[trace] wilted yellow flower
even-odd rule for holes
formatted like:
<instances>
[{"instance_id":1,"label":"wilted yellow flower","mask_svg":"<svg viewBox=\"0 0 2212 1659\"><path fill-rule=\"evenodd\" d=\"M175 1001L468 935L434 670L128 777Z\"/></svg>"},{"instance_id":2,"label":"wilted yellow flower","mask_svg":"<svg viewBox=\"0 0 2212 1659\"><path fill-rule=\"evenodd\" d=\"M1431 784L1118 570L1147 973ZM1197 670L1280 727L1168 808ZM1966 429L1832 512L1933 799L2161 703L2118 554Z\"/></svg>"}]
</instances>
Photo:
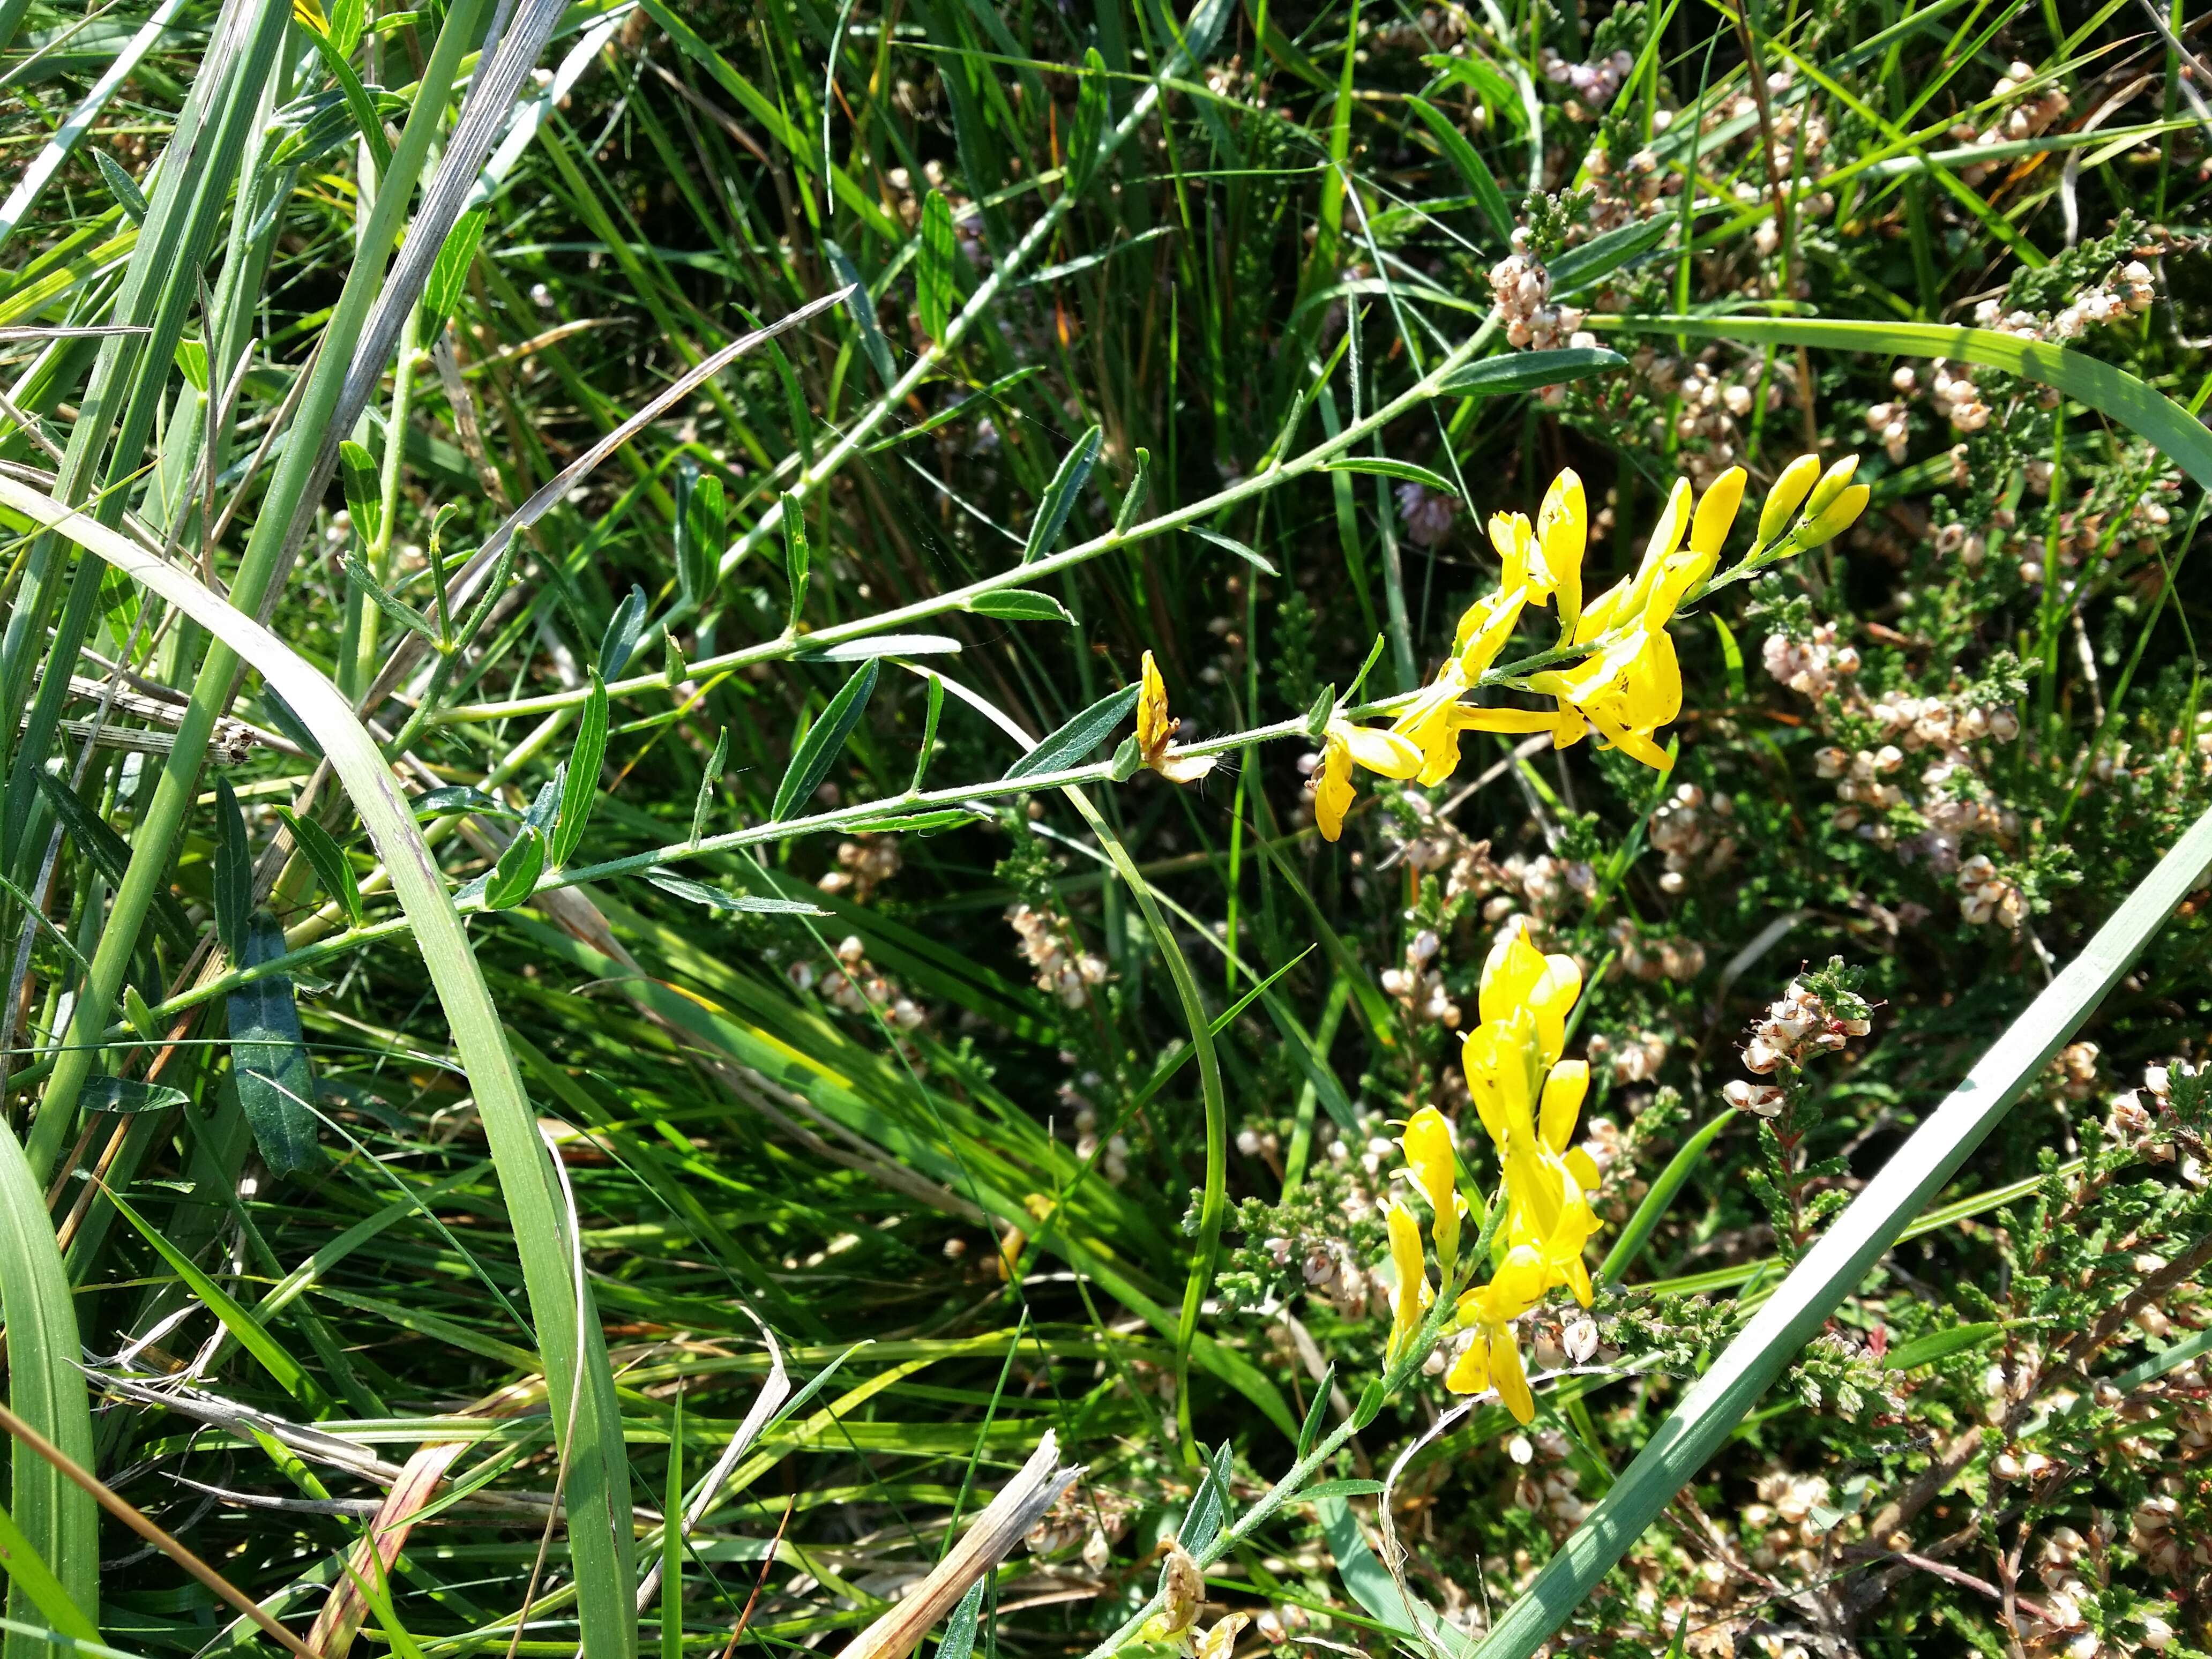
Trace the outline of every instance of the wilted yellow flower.
<instances>
[{"instance_id":1,"label":"wilted yellow flower","mask_svg":"<svg viewBox=\"0 0 2212 1659\"><path fill-rule=\"evenodd\" d=\"M1332 720L1327 729L1322 758L1313 776L1316 823L1325 838L1334 842L1340 837L1345 816L1356 798L1352 773L1354 763L1378 775L1401 780L1413 777L1421 771L1425 758L1419 746L1404 737L1383 728L1358 726L1340 718Z\"/></svg>"},{"instance_id":2,"label":"wilted yellow flower","mask_svg":"<svg viewBox=\"0 0 2212 1659\"><path fill-rule=\"evenodd\" d=\"M1165 688L1150 649L1142 656L1139 697L1136 712L1136 740L1144 764L1175 782L1188 783L1203 777L1215 767L1218 757L1177 754L1172 740L1182 722L1169 714Z\"/></svg>"},{"instance_id":3,"label":"wilted yellow flower","mask_svg":"<svg viewBox=\"0 0 2212 1659\"><path fill-rule=\"evenodd\" d=\"M1455 1154L1451 1125L1436 1108L1423 1107L1410 1118L1398 1142L1406 1159L1406 1176L1427 1200L1434 1214L1432 1233L1441 1279L1448 1286L1455 1268L1462 1218L1468 1209L1457 1189Z\"/></svg>"},{"instance_id":4,"label":"wilted yellow flower","mask_svg":"<svg viewBox=\"0 0 2212 1659\"><path fill-rule=\"evenodd\" d=\"M1391 1260L1397 1282L1392 1295L1392 1327L1386 1350L1385 1369L1395 1366L1416 1333L1435 1295L1427 1276L1425 1254L1419 1226L1411 1211L1401 1201L1393 1200L1385 1210Z\"/></svg>"}]
</instances>

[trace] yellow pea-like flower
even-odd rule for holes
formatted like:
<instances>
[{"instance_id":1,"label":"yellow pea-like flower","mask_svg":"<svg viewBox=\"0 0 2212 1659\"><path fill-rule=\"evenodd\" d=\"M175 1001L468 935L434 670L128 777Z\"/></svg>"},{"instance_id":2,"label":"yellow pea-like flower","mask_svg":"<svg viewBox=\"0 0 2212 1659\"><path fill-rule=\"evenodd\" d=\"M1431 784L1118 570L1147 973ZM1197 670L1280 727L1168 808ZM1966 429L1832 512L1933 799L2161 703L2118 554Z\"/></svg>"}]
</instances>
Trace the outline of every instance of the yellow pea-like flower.
<instances>
[{"instance_id":1,"label":"yellow pea-like flower","mask_svg":"<svg viewBox=\"0 0 2212 1659\"><path fill-rule=\"evenodd\" d=\"M1434 1216L1431 1231L1441 1278L1448 1285L1455 1268L1465 1201L1458 1194L1453 1130L1448 1120L1432 1106L1420 1108L1408 1121L1398 1141L1406 1159L1406 1176L1429 1202Z\"/></svg>"},{"instance_id":2,"label":"yellow pea-like flower","mask_svg":"<svg viewBox=\"0 0 2212 1659\"><path fill-rule=\"evenodd\" d=\"M1479 1010L1482 1024L1503 1023L1517 1010L1527 1009L1534 1017L1546 1066L1556 1062L1564 1046L1565 1018L1581 993L1581 970L1571 957L1540 953L1529 939L1525 921L1516 924L1496 943L1486 962L1479 988Z\"/></svg>"},{"instance_id":3,"label":"yellow pea-like flower","mask_svg":"<svg viewBox=\"0 0 2212 1659\"><path fill-rule=\"evenodd\" d=\"M1386 1350L1385 1369L1395 1366L1419 1328L1435 1294L1428 1279L1419 1227L1409 1208L1395 1199L1384 1211L1391 1261L1397 1281L1392 1294L1392 1328Z\"/></svg>"},{"instance_id":4,"label":"yellow pea-like flower","mask_svg":"<svg viewBox=\"0 0 2212 1659\"><path fill-rule=\"evenodd\" d=\"M1544 1293L1545 1267L1540 1252L1526 1245L1511 1249L1488 1285L1467 1291L1455 1306L1460 1328L1474 1331L1474 1339L1446 1372L1446 1387L1456 1394L1476 1394L1492 1387L1517 1421L1525 1424L1534 1420L1534 1399L1511 1324L1534 1307Z\"/></svg>"},{"instance_id":5,"label":"yellow pea-like flower","mask_svg":"<svg viewBox=\"0 0 2212 1659\"><path fill-rule=\"evenodd\" d=\"M1577 473L1565 468L1554 478L1538 512L1534 532L1548 583L1556 599L1564 632L1571 637L1581 614L1582 569L1587 549L1588 518L1585 492Z\"/></svg>"},{"instance_id":6,"label":"yellow pea-like flower","mask_svg":"<svg viewBox=\"0 0 2212 1659\"><path fill-rule=\"evenodd\" d=\"M1344 817L1356 798L1352 770L1355 763L1379 775L1400 780L1413 777L1420 771L1425 760L1420 748L1408 738L1382 728L1360 726L1339 718L1331 721L1325 735L1322 755L1313 777L1316 823L1326 840L1335 842L1340 836Z\"/></svg>"}]
</instances>

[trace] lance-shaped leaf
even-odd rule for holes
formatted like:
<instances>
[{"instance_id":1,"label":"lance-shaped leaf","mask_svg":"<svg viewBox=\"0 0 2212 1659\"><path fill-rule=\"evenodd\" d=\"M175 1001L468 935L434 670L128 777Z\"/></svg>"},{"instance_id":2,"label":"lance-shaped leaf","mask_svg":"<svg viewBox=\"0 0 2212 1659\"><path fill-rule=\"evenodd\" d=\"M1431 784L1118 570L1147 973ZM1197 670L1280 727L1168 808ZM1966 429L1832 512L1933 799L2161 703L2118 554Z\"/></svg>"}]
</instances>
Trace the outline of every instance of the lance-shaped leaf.
<instances>
[{"instance_id":1,"label":"lance-shaped leaf","mask_svg":"<svg viewBox=\"0 0 2212 1659\"><path fill-rule=\"evenodd\" d=\"M1445 377L1439 388L1445 393L1473 397L1505 395L1537 390L1626 366L1621 355L1601 348L1571 348L1502 354L1465 366Z\"/></svg>"},{"instance_id":2,"label":"lance-shaped leaf","mask_svg":"<svg viewBox=\"0 0 2212 1659\"><path fill-rule=\"evenodd\" d=\"M1407 102L1428 128L1501 240L1510 238L1515 228L1513 214L1496 179L1471 144L1444 112L1419 96L1409 96Z\"/></svg>"},{"instance_id":3,"label":"lance-shaped leaf","mask_svg":"<svg viewBox=\"0 0 2212 1659\"><path fill-rule=\"evenodd\" d=\"M1082 76L1064 164L1066 188L1071 194L1081 195L1097 172L1100 139L1104 132L1108 111L1108 78L1105 61L1095 45L1085 51Z\"/></svg>"},{"instance_id":4,"label":"lance-shaped leaf","mask_svg":"<svg viewBox=\"0 0 2212 1659\"><path fill-rule=\"evenodd\" d=\"M599 778L607 742L609 725L609 702L603 680L594 672L590 694L581 710L574 746L566 767L556 826L551 836L551 862L555 867L565 867L580 845L597 792Z\"/></svg>"},{"instance_id":5,"label":"lance-shaped leaf","mask_svg":"<svg viewBox=\"0 0 2212 1659\"><path fill-rule=\"evenodd\" d=\"M634 583L629 592L618 605L604 632L598 655L599 672L605 678L618 678L629 660L644 631L647 617L648 601L642 586Z\"/></svg>"},{"instance_id":6,"label":"lance-shaped leaf","mask_svg":"<svg viewBox=\"0 0 2212 1659\"><path fill-rule=\"evenodd\" d=\"M916 264L918 308L923 331L933 342L943 343L958 299L955 279L957 244L950 208L942 192L933 189L924 198L920 231L921 243Z\"/></svg>"},{"instance_id":7,"label":"lance-shaped leaf","mask_svg":"<svg viewBox=\"0 0 2212 1659\"><path fill-rule=\"evenodd\" d=\"M811 797L823 781L863 713L880 672L878 661L871 659L849 678L799 742L774 799L772 817L780 821L792 816L798 805Z\"/></svg>"},{"instance_id":8,"label":"lance-shaped leaf","mask_svg":"<svg viewBox=\"0 0 2212 1659\"><path fill-rule=\"evenodd\" d=\"M502 854L483 889L486 907L495 910L515 908L532 896L545 865L545 839L537 825L526 823Z\"/></svg>"},{"instance_id":9,"label":"lance-shaped leaf","mask_svg":"<svg viewBox=\"0 0 2212 1659\"><path fill-rule=\"evenodd\" d=\"M826 916L834 913L803 900L731 894L703 884L663 872L653 872L647 878L651 885L676 896L714 910L732 914L762 914Z\"/></svg>"},{"instance_id":10,"label":"lance-shaped leaf","mask_svg":"<svg viewBox=\"0 0 2212 1659\"><path fill-rule=\"evenodd\" d=\"M1023 560L1027 564L1046 556L1056 542L1094 465L1103 441L1102 429L1095 424L1086 430L1062 460L1041 500L1026 542Z\"/></svg>"},{"instance_id":11,"label":"lance-shaped leaf","mask_svg":"<svg viewBox=\"0 0 2212 1659\"><path fill-rule=\"evenodd\" d=\"M1142 689L1135 683L1091 704L1043 738L1002 775L1008 779L1037 775L1068 769L1081 763L1131 714Z\"/></svg>"},{"instance_id":12,"label":"lance-shaped leaf","mask_svg":"<svg viewBox=\"0 0 2212 1659\"><path fill-rule=\"evenodd\" d=\"M120 884L130 860L131 848L103 819L86 808L63 780L42 768L37 774L40 787L46 796L73 847L92 858L109 883ZM179 953L189 953L198 944L198 932L173 896L165 890L157 893L153 902L153 920L162 937Z\"/></svg>"},{"instance_id":13,"label":"lance-shaped leaf","mask_svg":"<svg viewBox=\"0 0 2212 1659\"><path fill-rule=\"evenodd\" d=\"M1048 594L1028 589L998 589L978 595L966 606L973 614L998 619L1018 621L1053 621L1073 623L1074 617L1056 599Z\"/></svg>"},{"instance_id":14,"label":"lance-shaped leaf","mask_svg":"<svg viewBox=\"0 0 2212 1659\"><path fill-rule=\"evenodd\" d=\"M677 469L675 535L679 592L687 609L703 607L713 592L720 556L728 539L726 492L720 477L703 473L688 456L679 460Z\"/></svg>"},{"instance_id":15,"label":"lance-shaped leaf","mask_svg":"<svg viewBox=\"0 0 2212 1659\"><path fill-rule=\"evenodd\" d=\"M252 906L252 861L247 834L234 791L227 778L218 775L216 781L216 835L211 877L213 907L219 939L234 961L242 959L247 935L247 922Z\"/></svg>"},{"instance_id":16,"label":"lance-shaped leaf","mask_svg":"<svg viewBox=\"0 0 2212 1659\"><path fill-rule=\"evenodd\" d=\"M381 507L380 483L375 459L363 445L348 439L340 443L340 471L348 511L359 541L366 545L379 540Z\"/></svg>"},{"instance_id":17,"label":"lance-shaped leaf","mask_svg":"<svg viewBox=\"0 0 2212 1659\"><path fill-rule=\"evenodd\" d=\"M690 839L696 843L704 836L713 801L720 787L729 750L729 729L724 726L720 731L715 746L702 774L696 799Z\"/></svg>"},{"instance_id":18,"label":"lance-shaped leaf","mask_svg":"<svg viewBox=\"0 0 2212 1659\"><path fill-rule=\"evenodd\" d=\"M809 585L811 564L811 550L802 504L787 493L781 499L788 598L787 631L796 635L801 620Z\"/></svg>"},{"instance_id":19,"label":"lance-shaped leaf","mask_svg":"<svg viewBox=\"0 0 2212 1659\"><path fill-rule=\"evenodd\" d=\"M476 256L489 210L481 208L464 214L447 236L424 287L422 330L426 337L434 340L444 330L465 289L466 277Z\"/></svg>"},{"instance_id":20,"label":"lance-shaped leaf","mask_svg":"<svg viewBox=\"0 0 2212 1659\"><path fill-rule=\"evenodd\" d=\"M232 1059L240 1102L261 1156L272 1172L280 1176L313 1168L319 1159L311 1071L290 979L276 973L252 981L229 993L227 1002ZM273 917L261 911L247 920L240 965L250 969L273 961L286 952L283 932Z\"/></svg>"},{"instance_id":21,"label":"lance-shaped leaf","mask_svg":"<svg viewBox=\"0 0 2212 1659\"><path fill-rule=\"evenodd\" d=\"M110 1076L95 1079L88 1084L82 1097L88 1109L127 1114L165 1109L187 1104L190 1098L184 1091L171 1086Z\"/></svg>"},{"instance_id":22,"label":"lance-shaped leaf","mask_svg":"<svg viewBox=\"0 0 2212 1659\"><path fill-rule=\"evenodd\" d=\"M283 815L295 842L313 871L323 890L344 910L351 925L358 927L364 918L364 904L356 873L338 843L319 822L286 811Z\"/></svg>"}]
</instances>

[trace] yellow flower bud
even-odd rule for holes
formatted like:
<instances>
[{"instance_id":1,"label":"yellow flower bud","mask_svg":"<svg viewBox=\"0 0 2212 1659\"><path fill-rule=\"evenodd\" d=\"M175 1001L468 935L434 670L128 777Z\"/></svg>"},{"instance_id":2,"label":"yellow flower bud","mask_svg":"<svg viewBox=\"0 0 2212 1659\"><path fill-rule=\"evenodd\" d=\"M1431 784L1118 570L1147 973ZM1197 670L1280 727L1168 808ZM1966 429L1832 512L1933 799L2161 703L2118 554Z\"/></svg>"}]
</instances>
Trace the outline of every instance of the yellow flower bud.
<instances>
[{"instance_id":1,"label":"yellow flower bud","mask_svg":"<svg viewBox=\"0 0 2212 1659\"><path fill-rule=\"evenodd\" d=\"M1689 534L1690 549L1699 555L1717 556L1738 514L1747 479L1744 468L1732 466L1712 483L1697 506Z\"/></svg>"},{"instance_id":2,"label":"yellow flower bud","mask_svg":"<svg viewBox=\"0 0 2212 1659\"><path fill-rule=\"evenodd\" d=\"M1797 457L1778 477L1763 506L1758 529L1758 542L1762 547L1773 542L1789 525L1820 475L1820 469L1817 457L1808 454Z\"/></svg>"},{"instance_id":3,"label":"yellow flower bud","mask_svg":"<svg viewBox=\"0 0 2212 1659\"><path fill-rule=\"evenodd\" d=\"M1846 488L1813 520L1803 534L1802 544L1807 548L1818 547L1838 536L1862 516L1870 497L1870 487L1856 483Z\"/></svg>"},{"instance_id":4,"label":"yellow flower bud","mask_svg":"<svg viewBox=\"0 0 2212 1659\"><path fill-rule=\"evenodd\" d=\"M1805 513L1808 520L1818 520L1850 484L1860 459L1855 453L1836 462L1825 471L1813 489L1806 504Z\"/></svg>"}]
</instances>

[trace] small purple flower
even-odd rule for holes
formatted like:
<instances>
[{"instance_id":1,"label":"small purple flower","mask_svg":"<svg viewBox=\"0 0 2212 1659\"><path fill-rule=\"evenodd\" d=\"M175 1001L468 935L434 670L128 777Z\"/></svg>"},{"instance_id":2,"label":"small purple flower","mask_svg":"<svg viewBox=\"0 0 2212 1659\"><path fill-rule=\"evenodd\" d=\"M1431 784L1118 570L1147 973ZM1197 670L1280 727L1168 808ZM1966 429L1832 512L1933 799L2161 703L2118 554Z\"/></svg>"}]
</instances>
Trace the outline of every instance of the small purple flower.
<instances>
[{"instance_id":1,"label":"small purple flower","mask_svg":"<svg viewBox=\"0 0 2212 1659\"><path fill-rule=\"evenodd\" d=\"M1398 484L1395 493L1407 538L1423 548L1436 548L1449 538L1455 521L1458 509L1455 496L1434 491L1414 481Z\"/></svg>"}]
</instances>

